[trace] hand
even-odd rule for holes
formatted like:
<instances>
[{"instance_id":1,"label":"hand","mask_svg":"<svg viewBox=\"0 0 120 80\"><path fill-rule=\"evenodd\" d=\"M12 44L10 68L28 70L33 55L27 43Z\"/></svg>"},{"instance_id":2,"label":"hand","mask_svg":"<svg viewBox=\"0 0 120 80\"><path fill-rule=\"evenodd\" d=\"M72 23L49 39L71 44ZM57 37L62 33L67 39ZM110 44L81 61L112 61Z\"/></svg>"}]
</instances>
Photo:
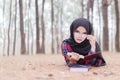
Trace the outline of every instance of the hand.
<instances>
[{"instance_id":1,"label":"hand","mask_svg":"<svg viewBox=\"0 0 120 80\"><path fill-rule=\"evenodd\" d=\"M82 55L80 55L74 52L70 52L72 53L67 53L68 59L72 61L73 60L77 61L81 58L85 59L84 58L84 56Z\"/></svg>"},{"instance_id":2,"label":"hand","mask_svg":"<svg viewBox=\"0 0 120 80\"><path fill-rule=\"evenodd\" d=\"M87 39L88 39L91 45L91 49L94 53L95 52L95 48L96 48L95 44L96 40L94 36L92 35L87 35Z\"/></svg>"}]
</instances>

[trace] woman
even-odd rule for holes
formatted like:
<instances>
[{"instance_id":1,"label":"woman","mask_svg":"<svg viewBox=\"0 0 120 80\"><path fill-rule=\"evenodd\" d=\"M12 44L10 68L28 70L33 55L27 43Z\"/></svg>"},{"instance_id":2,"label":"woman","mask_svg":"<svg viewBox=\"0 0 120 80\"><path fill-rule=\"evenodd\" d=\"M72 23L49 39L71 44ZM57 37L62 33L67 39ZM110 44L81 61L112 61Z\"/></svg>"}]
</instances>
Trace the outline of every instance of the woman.
<instances>
[{"instance_id":1,"label":"woman","mask_svg":"<svg viewBox=\"0 0 120 80\"><path fill-rule=\"evenodd\" d=\"M88 20L83 18L79 18L79 19L74 20L71 25L70 28L70 38L63 41L62 44L62 52L65 58L65 60L68 66L71 66L75 64L89 65L96 66L104 66L106 63L102 56L99 45L98 44L95 39L95 38L92 34L93 29L91 24ZM98 53L100 54L96 57L89 60L84 60L84 57L87 55L96 54L94 53Z\"/></svg>"}]
</instances>

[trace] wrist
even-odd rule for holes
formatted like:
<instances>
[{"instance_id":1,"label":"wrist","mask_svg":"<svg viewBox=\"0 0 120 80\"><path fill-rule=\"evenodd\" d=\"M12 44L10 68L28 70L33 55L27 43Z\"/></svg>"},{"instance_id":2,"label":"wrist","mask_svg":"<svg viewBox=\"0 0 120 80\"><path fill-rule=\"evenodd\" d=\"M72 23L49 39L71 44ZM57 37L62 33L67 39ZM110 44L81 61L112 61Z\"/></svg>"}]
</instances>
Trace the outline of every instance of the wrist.
<instances>
[{"instance_id":1,"label":"wrist","mask_svg":"<svg viewBox=\"0 0 120 80\"><path fill-rule=\"evenodd\" d=\"M90 52L90 54L92 54L96 52L91 49Z\"/></svg>"},{"instance_id":2,"label":"wrist","mask_svg":"<svg viewBox=\"0 0 120 80\"><path fill-rule=\"evenodd\" d=\"M95 49L91 49L91 52L95 52Z\"/></svg>"},{"instance_id":3,"label":"wrist","mask_svg":"<svg viewBox=\"0 0 120 80\"><path fill-rule=\"evenodd\" d=\"M79 59L82 58L80 59L84 59L84 56L83 55L79 55Z\"/></svg>"},{"instance_id":4,"label":"wrist","mask_svg":"<svg viewBox=\"0 0 120 80\"><path fill-rule=\"evenodd\" d=\"M92 52L95 52L95 46L92 46L91 49Z\"/></svg>"}]
</instances>

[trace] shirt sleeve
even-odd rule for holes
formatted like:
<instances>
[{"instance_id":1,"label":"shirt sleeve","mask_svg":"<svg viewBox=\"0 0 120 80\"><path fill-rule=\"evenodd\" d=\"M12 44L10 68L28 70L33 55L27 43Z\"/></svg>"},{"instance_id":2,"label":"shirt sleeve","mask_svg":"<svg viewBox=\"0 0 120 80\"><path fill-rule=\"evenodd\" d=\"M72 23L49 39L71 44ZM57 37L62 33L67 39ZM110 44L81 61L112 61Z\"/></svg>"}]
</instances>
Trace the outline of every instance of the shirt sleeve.
<instances>
[{"instance_id":1,"label":"shirt sleeve","mask_svg":"<svg viewBox=\"0 0 120 80\"><path fill-rule=\"evenodd\" d=\"M62 52L63 55L67 64L68 65L70 61L68 60L66 56L68 52L72 52L72 48L71 47L67 42L63 42L61 46Z\"/></svg>"},{"instance_id":2,"label":"shirt sleeve","mask_svg":"<svg viewBox=\"0 0 120 80\"><path fill-rule=\"evenodd\" d=\"M90 63L92 63L90 64L97 67L106 65L106 63L99 49L99 52L100 52L98 57L92 59ZM88 54L88 55L98 53L98 52L94 52L90 51Z\"/></svg>"}]
</instances>

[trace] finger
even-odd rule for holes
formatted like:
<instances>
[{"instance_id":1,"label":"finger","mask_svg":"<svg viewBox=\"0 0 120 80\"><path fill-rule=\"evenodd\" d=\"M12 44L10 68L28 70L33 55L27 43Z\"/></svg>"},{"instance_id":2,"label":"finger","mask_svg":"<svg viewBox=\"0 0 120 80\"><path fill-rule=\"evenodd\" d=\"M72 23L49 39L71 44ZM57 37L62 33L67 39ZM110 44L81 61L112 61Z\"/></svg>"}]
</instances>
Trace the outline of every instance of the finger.
<instances>
[{"instance_id":1,"label":"finger","mask_svg":"<svg viewBox=\"0 0 120 80\"><path fill-rule=\"evenodd\" d=\"M89 35L88 34L87 39L91 41L95 41L95 37L91 35Z\"/></svg>"}]
</instances>

